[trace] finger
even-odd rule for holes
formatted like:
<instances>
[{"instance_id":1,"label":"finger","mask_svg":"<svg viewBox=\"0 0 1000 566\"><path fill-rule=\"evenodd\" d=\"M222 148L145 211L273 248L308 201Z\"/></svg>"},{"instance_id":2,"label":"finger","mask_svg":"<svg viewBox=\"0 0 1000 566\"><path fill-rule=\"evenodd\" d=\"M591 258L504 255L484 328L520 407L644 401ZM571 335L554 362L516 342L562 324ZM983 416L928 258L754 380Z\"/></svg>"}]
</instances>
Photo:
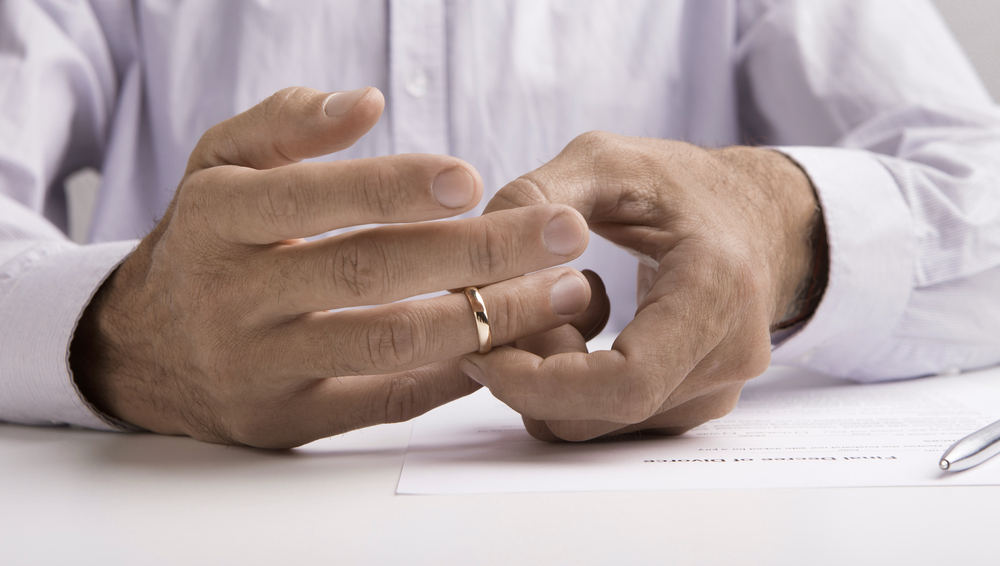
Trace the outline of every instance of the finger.
<instances>
[{"instance_id":1,"label":"finger","mask_svg":"<svg viewBox=\"0 0 1000 566\"><path fill-rule=\"evenodd\" d=\"M290 448L315 440L378 424L406 421L448 402L472 393L480 387L457 369L457 360L449 360L404 372L382 375L324 379L310 382L287 402L272 409L275 415L263 415L257 412L235 426L231 434L237 442L263 448ZM274 422L285 423L275 427Z\"/></svg>"},{"instance_id":2,"label":"finger","mask_svg":"<svg viewBox=\"0 0 1000 566\"><path fill-rule=\"evenodd\" d=\"M594 420L552 420L544 421L521 416L527 431L536 439L548 441L583 441L605 436L627 434L642 431L649 431L659 434L680 434L705 422L719 418L731 412L739 398L743 384L714 383L705 388L693 388L688 385L692 380L690 376L676 389L661 408L662 412L636 424L627 425L617 422ZM572 336L563 331L562 336L542 340L536 337L519 340L517 344L520 348L531 351L544 357L558 353L573 351ZM547 337L559 333L565 326L542 334ZM692 390L698 390L697 395L687 395ZM694 382L701 381L700 376L694 376Z\"/></svg>"},{"instance_id":3,"label":"finger","mask_svg":"<svg viewBox=\"0 0 1000 566\"><path fill-rule=\"evenodd\" d=\"M619 222L624 220L636 224L645 224L649 214L656 212L649 207L650 195L659 197L656 185L668 181L654 174L650 168L641 166L649 161L641 158L643 152L648 152L648 143L686 145L673 142L619 136L602 132L589 132L575 138L562 152L549 162L503 187L486 206L485 213L525 206L554 202L566 204L575 208L590 222ZM628 182L621 181L623 164L628 167Z\"/></svg>"},{"instance_id":4,"label":"finger","mask_svg":"<svg viewBox=\"0 0 1000 566\"><path fill-rule=\"evenodd\" d=\"M526 431L535 439L548 442L557 442L563 440L550 431L545 421L533 419L522 415L522 421Z\"/></svg>"},{"instance_id":5,"label":"finger","mask_svg":"<svg viewBox=\"0 0 1000 566\"><path fill-rule=\"evenodd\" d=\"M607 397L613 395L621 382L633 379L622 373L628 369L628 360L616 349L591 353L561 353L544 358L523 350L512 348L501 348L482 356L474 354L465 356L459 366L473 380L489 388L493 395L519 413L536 420L577 420L587 417L629 424L647 418L645 414L635 417L618 409L619 400Z\"/></svg>"},{"instance_id":6,"label":"finger","mask_svg":"<svg viewBox=\"0 0 1000 566\"><path fill-rule=\"evenodd\" d=\"M590 353L564 353L544 358L521 350L507 348L482 356L467 354L460 367L474 380L488 387L495 396L523 415L536 420L576 422L559 432L551 431L564 439L577 440L596 437L669 411L720 386L743 382L764 371L769 352L730 351L725 346L708 358L696 350L681 353L671 342L645 339L657 330L655 324L644 323L639 316L616 340L613 350ZM704 361L693 371L689 370L690 360L699 357ZM610 422L581 424L580 420Z\"/></svg>"},{"instance_id":7,"label":"finger","mask_svg":"<svg viewBox=\"0 0 1000 566\"><path fill-rule=\"evenodd\" d=\"M744 384L766 370L770 357L770 340L766 329L756 329L760 336L753 338L754 328L746 328L735 331L746 336L742 336L748 340L725 340L721 342L697 364L678 386L672 391L663 405L661 412L674 412L678 408L725 387L736 386L737 394ZM756 344L755 348L749 344Z\"/></svg>"},{"instance_id":8,"label":"finger","mask_svg":"<svg viewBox=\"0 0 1000 566\"><path fill-rule=\"evenodd\" d=\"M591 289L591 301L587 308L581 316L574 320L571 324L582 336L585 341L590 341L603 331L610 317L611 308L610 301L603 281L598 274L590 270L581 271L587 279Z\"/></svg>"},{"instance_id":9,"label":"finger","mask_svg":"<svg viewBox=\"0 0 1000 566\"><path fill-rule=\"evenodd\" d=\"M679 222L678 211L688 210L689 187L701 187L705 181L695 171L684 168L672 168L667 176L662 164L650 156L657 155L671 157L704 152L701 148L682 142L627 137L600 132L590 132L577 137L553 160L513 181L498 191L485 208L486 214L508 209L545 203L561 203L573 207L581 213L593 231L617 245L631 250L639 256L657 262L680 241L700 232L703 225L697 222ZM670 230L662 229L669 224Z\"/></svg>"},{"instance_id":10,"label":"finger","mask_svg":"<svg viewBox=\"0 0 1000 566\"><path fill-rule=\"evenodd\" d=\"M353 232L324 240L270 249L259 266L262 273L278 275L260 278L263 296L275 296L275 302L261 305L261 314L279 316L354 306L383 304L421 294L470 285L485 285L567 262L584 251L589 235L585 223L574 210L557 204L456 221L388 226Z\"/></svg>"},{"instance_id":11,"label":"finger","mask_svg":"<svg viewBox=\"0 0 1000 566\"><path fill-rule=\"evenodd\" d=\"M658 330L657 326L646 324L640 318L647 309L619 334L612 350L589 353L565 353L544 357L511 348L501 349L482 356L466 355L460 367L474 380L488 387L496 397L523 415L539 420L579 420L590 419L614 422L622 425L640 422L655 414L687 372L684 362L673 367L654 363L656 349L675 349L671 343L663 343L642 334Z\"/></svg>"},{"instance_id":12,"label":"finger","mask_svg":"<svg viewBox=\"0 0 1000 566\"><path fill-rule=\"evenodd\" d=\"M291 239L308 237L336 229L364 224L423 221L447 217L469 210L479 202L483 189L482 178L472 166L459 159L446 156L410 154L374 158L318 163L306 163L260 171L234 167L218 167L197 173L190 178L182 203L201 210L212 210L211 225L223 240L236 243L265 244Z\"/></svg>"},{"instance_id":13,"label":"finger","mask_svg":"<svg viewBox=\"0 0 1000 566\"><path fill-rule=\"evenodd\" d=\"M676 297L665 295L661 302L646 305L616 339L612 350L589 353L564 353L543 358L520 350L504 349L484 356L468 355L460 368L471 373L469 377L488 387L495 396L522 414L540 420L598 420L626 424L641 422L658 413L673 391L694 367L717 343L719 336L712 320L695 319L693 311L682 302L672 302ZM698 339L677 331L678 328L694 329Z\"/></svg>"},{"instance_id":14,"label":"finger","mask_svg":"<svg viewBox=\"0 0 1000 566\"><path fill-rule=\"evenodd\" d=\"M405 370L456 357L480 348L475 318L466 295L451 294L429 299L409 301L367 309L354 309L331 313L316 313L293 320L269 336L281 357L271 361L273 374L289 380L362 374L369 375ZM497 346L568 323L585 309L591 295L585 277L577 271L562 267L532 274L479 289L488 313L493 344Z\"/></svg>"},{"instance_id":15,"label":"finger","mask_svg":"<svg viewBox=\"0 0 1000 566\"><path fill-rule=\"evenodd\" d=\"M616 431L616 435L639 431L645 431L652 434L679 435L707 422L721 418L729 414L735 407L739 399L742 388L746 382L739 382L726 385L716 390L689 400L669 411L653 417L644 422Z\"/></svg>"},{"instance_id":16,"label":"finger","mask_svg":"<svg viewBox=\"0 0 1000 566\"><path fill-rule=\"evenodd\" d=\"M610 302L603 282L597 274L590 270L583 270L582 274L586 277L591 290L591 298L586 310L569 324L540 334L526 337L517 341L515 347L535 354L541 357L570 352L587 352L586 342L599 334L607 323L610 312Z\"/></svg>"},{"instance_id":17,"label":"finger","mask_svg":"<svg viewBox=\"0 0 1000 566\"><path fill-rule=\"evenodd\" d=\"M542 358L529 353L507 348L484 356L468 355L460 367L473 379L487 386L494 395L522 414L540 420L597 420L628 424L639 423L683 401L671 396L693 371L724 339L732 344L725 353L734 360L734 370L729 371L726 379L744 381L762 373L770 361L769 340L755 334L760 329L739 321L740 316L752 321L761 318L747 312L756 306L733 309L729 302L741 300L719 291L713 278L685 272L693 265L678 254L676 262L667 263L634 320L620 334L611 351L582 354L563 354ZM698 393L697 386L709 387L723 357L712 357L703 369L707 378L692 382L691 389L681 391L689 397Z\"/></svg>"},{"instance_id":18,"label":"finger","mask_svg":"<svg viewBox=\"0 0 1000 566\"><path fill-rule=\"evenodd\" d=\"M540 334L521 339L516 342L516 347L544 358L553 355L571 352L586 352L587 348L584 338L574 324L586 315L582 315L575 320L573 326L565 325ZM562 440L552 432L545 421L533 419L527 416L522 415L522 420L527 432L537 439L552 442ZM596 290L591 286L592 297L591 306L595 303L594 295ZM594 280L588 276L588 280L592 285Z\"/></svg>"},{"instance_id":19,"label":"finger","mask_svg":"<svg viewBox=\"0 0 1000 566\"><path fill-rule=\"evenodd\" d=\"M518 340L514 343L516 348L530 352L542 357L571 352L587 352L586 343L577 329L571 325L564 325L539 334L529 336ZM590 294L593 298L593 288Z\"/></svg>"},{"instance_id":20,"label":"finger","mask_svg":"<svg viewBox=\"0 0 1000 566\"><path fill-rule=\"evenodd\" d=\"M532 429L540 434L535 437L544 440L557 439L571 441L583 441L606 436L614 436L642 432L650 434L679 435L709 421L721 418L727 415L734 409L739 398L743 383L727 385L689 400L665 412L639 423L622 427L621 423L612 423L601 421L545 421L544 431L537 423L532 423Z\"/></svg>"},{"instance_id":21,"label":"finger","mask_svg":"<svg viewBox=\"0 0 1000 566\"><path fill-rule=\"evenodd\" d=\"M370 87L338 93L326 93L303 87L293 87L279 91L251 109L212 127L204 134L190 157L187 172L222 165L234 165L259 169L267 169L339 151L351 146L378 121L385 103L379 90Z\"/></svg>"},{"instance_id":22,"label":"finger","mask_svg":"<svg viewBox=\"0 0 1000 566\"><path fill-rule=\"evenodd\" d=\"M619 423L596 420L535 421L533 420L529 429L526 424L526 428L532 436L540 440L550 441L559 441L580 442L594 439L605 436L614 436L634 431L639 425L625 425ZM521 417L524 422L528 421L528 417Z\"/></svg>"}]
</instances>

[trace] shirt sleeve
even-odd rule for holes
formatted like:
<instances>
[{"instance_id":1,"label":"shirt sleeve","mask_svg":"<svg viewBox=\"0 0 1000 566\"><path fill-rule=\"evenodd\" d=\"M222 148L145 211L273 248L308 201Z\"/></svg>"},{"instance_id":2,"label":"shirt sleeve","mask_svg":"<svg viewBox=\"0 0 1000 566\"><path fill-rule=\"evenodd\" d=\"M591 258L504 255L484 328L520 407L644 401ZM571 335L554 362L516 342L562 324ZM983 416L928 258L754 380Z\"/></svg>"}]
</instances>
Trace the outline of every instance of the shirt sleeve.
<instances>
[{"instance_id":1,"label":"shirt sleeve","mask_svg":"<svg viewBox=\"0 0 1000 566\"><path fill-rule=\"evenodd\" d=\"M743 15L754 14L741 30L737 68L745 107L740 109L745 130L754 138L775 145L805 169L817 190L828 232L830 267L828 287L814 316L798 331L776 343L773 361L864 381L905 378L1000 364L1000 112L932 4L907 0L786 1L744 2Z\"/></svg>"},{"instance_id":2,"label":"shirt sleeve","mask_svg":"<svg viewBox=\"0 0 1000 566\"><path fill-rule=\"evenodd\" d=\"M68 424L100 429L122 429L121 425L93 410L77 391L68 364L68 351L74 328L94 292L120 261L133 249L134 241L81 247L66 240L67 212L63 182L67 175L85 166L100 167L106 134L113 111L117 86L114 59L88 2L0 1L0 421L30 424Z\"/></svg>"}]
</instances>

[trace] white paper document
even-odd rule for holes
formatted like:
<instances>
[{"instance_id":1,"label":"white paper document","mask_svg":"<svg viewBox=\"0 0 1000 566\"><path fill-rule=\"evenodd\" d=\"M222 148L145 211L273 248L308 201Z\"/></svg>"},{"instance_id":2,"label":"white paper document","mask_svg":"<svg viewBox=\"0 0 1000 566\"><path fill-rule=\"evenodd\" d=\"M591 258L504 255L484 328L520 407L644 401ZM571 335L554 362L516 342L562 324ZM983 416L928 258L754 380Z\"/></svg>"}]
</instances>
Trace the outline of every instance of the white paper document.
<instances>
[{"instance_id":1,"label":"white paper document","mask_svg":"<svg viewBox=\"0 0 1000 566\"><path fill-rule=\"evenodd\" d=\"M1000 418L1000 368L977 373L866 385L785 368L774 368L744 387L740 402L731 414L674 438L654 436L584 443L547 443L535 440L525 432L519 416L483 390L432 412L416 420L396 493L429 494L808 487L970 485L1000 485L1000 457L967 471L949 474L938 469L939 457L952 442Z\"/></svg>"}]
</instances>

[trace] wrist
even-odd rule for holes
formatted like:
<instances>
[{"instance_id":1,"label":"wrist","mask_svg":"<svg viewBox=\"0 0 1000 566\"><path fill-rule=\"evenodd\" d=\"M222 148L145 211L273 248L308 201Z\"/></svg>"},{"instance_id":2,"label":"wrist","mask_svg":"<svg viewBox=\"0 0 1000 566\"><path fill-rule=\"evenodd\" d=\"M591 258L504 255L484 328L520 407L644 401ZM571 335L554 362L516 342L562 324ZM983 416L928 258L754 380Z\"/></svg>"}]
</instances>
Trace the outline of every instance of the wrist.
<instances>
[{"instance_id":1,"label":"wrist","mask_svg":"<svg viewBox=\"0 0 1000 566\"><path fill-rule=\"evenodd\" d=\"M149 394L150 390L144 378L158 369L148 361L156 357L149 355L148 335L135 331L133 316L137 309L121 308L122 296L127 296L125 280L128 279L129 263L127 259L103 283L84 310L70 344L69 365L77 388L86 401L96 410L110 418L131 427L171 434L184 433L164 421L160 411L152 411L156 404Z\"/></svg>"},{"instance_id":2,"label":"wrist","mask_svg":"<svg viewBox=\"0 0 1000 566\"><path fill-rule=\"evenodd\" d=\"M820 303L826 287L829 269L828 247L825 224L821 211L817 209L809 239L809 275L801 280L793 297L786 308L783 316L776 322L772 324L772 331L787 329L810 318Z\"/></svg>"},{"instance_id":3,"label":"wrist","mask_svg":"<svg viewBox=\"0 0 1000 566\"><path fill-rule=\"evenodd\" d=\"M825 289L828 267L826 235L822 212L812 183L802 168L789 157L774 150L742 146L720 149L719 154L741 176L746 187L756 187L756 192L749 195L759 214L755 215L757 235L755 239L765 246L758 251L770 274L773 308L770 322L771 330L787 328L810 317L815 310Z\"/></svg>"},{"instance_id":4,"label":"wrist","mask_svg":"<svg viewBox=\"0 0 1000 566\"><path fill-rule=\"evenodd\" d=\"M109 381L115 365L112 344L106 325L101 323L107 302L107 293L112 281L118 273L117 268L94 294L78 322L70 345L69 362L75 384L80 393L93 408L107 416L120 421L125 420L115 406Z\"/></svg>"},{"instance_id":5,"label":"wrist","mask_svg":"<svg viewBox=\"0 0 1000 566\"><path fill-rule=\"evenodd\" d=\"M829 268L827 235L822 211L812 183L805 171L792 159L778 151L764 150L775 158L775 165L783 170L777 190L788 197L788 207L785 212L784 246L787 251L782 289L779 293L771 330L787 329L811 317L818 306L826 287Z\"/></svg>"}]
</instances>

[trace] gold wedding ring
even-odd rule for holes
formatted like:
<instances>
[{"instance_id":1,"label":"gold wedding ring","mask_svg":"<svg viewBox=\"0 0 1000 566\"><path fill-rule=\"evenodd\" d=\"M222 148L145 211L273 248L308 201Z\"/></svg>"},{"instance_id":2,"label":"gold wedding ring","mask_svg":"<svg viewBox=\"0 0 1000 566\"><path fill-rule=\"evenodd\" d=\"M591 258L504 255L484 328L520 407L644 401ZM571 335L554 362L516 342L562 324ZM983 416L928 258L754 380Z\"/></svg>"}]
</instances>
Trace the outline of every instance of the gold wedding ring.
<instances>
[{"instance_id":1,"label":"gold wedding ring","mask_svg":"<svg viewBox=\"0 0 1000 566\"><path fill-rule=\"evenodd\" d=\"M465 287L464 292L468 299L474 315L479 341L479 354L487 354L492 348L492 341L491 330L486 308L478 289L475 287Z\"/></svg>"}]
</instances>

